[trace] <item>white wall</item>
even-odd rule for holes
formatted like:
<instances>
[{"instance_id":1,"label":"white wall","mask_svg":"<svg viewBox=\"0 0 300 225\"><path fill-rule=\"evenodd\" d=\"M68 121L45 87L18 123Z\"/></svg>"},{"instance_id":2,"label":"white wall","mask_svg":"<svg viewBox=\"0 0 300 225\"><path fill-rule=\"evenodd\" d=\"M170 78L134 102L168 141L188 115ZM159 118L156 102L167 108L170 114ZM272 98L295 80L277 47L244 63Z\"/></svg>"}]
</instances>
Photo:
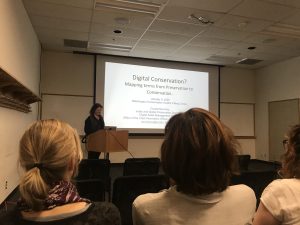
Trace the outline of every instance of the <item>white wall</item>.
<instances>
[{"instance_id":1,"label":"white wall","mask_svg":"<svg viewBox=\"0 0 300 225\"><path fill-rule=\"evenodd\" d=\"M1 31L0 46L0 67L10 74L37 95L39 94L40 62L40 56L41 50L39 42L27 15L21 0L0 0L0 13L1 17L0 22ZM19 179L17 167L18 149L18 141L28 125L37 119L38 111L38 106L37 103L32 105L32 112L27 114L13 110L0 107L0 119L1 123L0 130L0 141L1 145L0 150L0 203L12 192L19 183ZM7 188L5 187L7 181Z\"/></svg>"},{"instance_id":2,"label":"white wall","mask_svg":"<svg viewBox=\"0 0 300 225\"><path fill-rule=\"evenodd\" d=\"M251 70L241 69L237 68L223 67L221 68L220 87L220 102L233 103L255 103L255 71ZM242 154L250 154L252 158L256 158L256 153L255 144L256 140L254 136L254 138L239 138L238 140L241 146L239 153Z\"/></svg>"},{"instance_id":3,"label":"white wall","mask_svg":"<svg viewBox=\"0 0 300 225\"><path fill-rule=\"evenodd\" d=\"M256 71L256 82L255 86L256 98L256 126L257 142L256 140L257 157L261 159L269 159L269 148L268 113L268 102L272 101L299 98L300 96L300 78L299 73L300 57L292 59L275 64Z\"/></svg>"},{"instance_id":4,"label":"white wall","mask_svg":"<svg viewBox=\"0 0 300 225\"><path fill-rule=\"evenodd\" d=\"M226 67L221 67L220 90L220 101L223 102L246 103L255 103L255 72L252 70L243 69Z\"/></svg>"},{"instance_id":5,"label":"white wall","mask_svg":"<svg viewBox=\"0 0 300 225\"><path fill-rule=\"evenodd\" d=\"M83 96L87 96L85 102L90 102L89 108L84 104L86 114L81 114L76 118L71 119L78 112L69 113L69 118L67 119L59 117L60 113L55 113L58 119L63 119L73 125L77 124L82 127L74 127L83 135L82 129L84 125L84 120L89 114L90 107L92 107L94 74L93 70L94 68L94 58L90 55L84 55L47 51L43 51L41 66L42 64L41 91L42 95L46 94L44 93L57 95L57 99L65 97L66 101L68 101L67 95L74 95L73 98L78 97L78 103L80 98L81 101ZM128 145L130 153L136 157L159 156L159 149L163 138L146 138L130 137ZM120 153L111 153L110 158L111 162L116 163L122 162L127 158L131 157L128 152L122 152ZM42 104L42 115L47 116L43 109L45 109ZM76 106L79 107L83 107L83 104ZM79 119L81 122L75 122L74 121ZM66 107L70 107L72 105L66 105ZM70 104L74 105L72 100ZM44 97L44 101L48 99ZM85 150L85 146L81 147ZM64 110L61 107L59 110ZM46 106L45 102L44 106ZM55 107L54 103L53 107Z\"/></svg>"},{"instance_id":6,"label":"white wall","mask_svg":"<svg viewBox=\"0 0 300 225\"><path fill-rule=\"evenodd\" d=\"M79 55L68 53L63 53L46 51L42 53L42 67L41 90L42 93L65 95L69 94L78 95L87 95L92 97L93 83L93 57L89 55ZM255 103L254 84L254 72L249 70L230 68L221 68L221 101L243 103ZM129 140L128 147L131 154L135 157L159 156L159 151L163 138L161 137L130 137ZM250 154L255 158L255 139L253 140L240 139L241 147L240 153L245 154ZM123 152L121 153L112 153L110 156L111 162L116 163L122 162L127 158L132 156L127 152ZM88 116L89 107L86 110L86 115L80 117L82 127L77 127L77 129L82 131L84 120L84 116ZM70 113L70 117L73 117L72 113Z\"/></svg>"},{"instance_id":7,"label":"white wall","mask_svg":"<svg viewBox=\"0 0 300 225\"><path fill-rule=\"evenodd\" d=\"M93 56L89 55L84 55L67 53L43 51L42 55L41 64L41 90L42 94L45 93L58 94L63 95L67 94L72 95L89 96L93 97L93 66L94 68ZM87 113L89 110L87 108Z\"/></svg>"}]
</instances>

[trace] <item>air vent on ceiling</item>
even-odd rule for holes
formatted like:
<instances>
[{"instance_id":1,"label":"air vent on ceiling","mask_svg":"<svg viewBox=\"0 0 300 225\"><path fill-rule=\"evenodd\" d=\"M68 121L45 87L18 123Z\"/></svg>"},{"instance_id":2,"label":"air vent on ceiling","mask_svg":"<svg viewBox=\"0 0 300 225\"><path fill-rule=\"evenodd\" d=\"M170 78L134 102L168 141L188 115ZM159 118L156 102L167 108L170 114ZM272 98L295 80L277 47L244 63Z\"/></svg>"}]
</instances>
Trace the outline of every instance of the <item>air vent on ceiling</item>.
<instances>
[{"instance_id":1,"label":"air vent on ceiling","mask_svg":"<svg viewBox=\"0 0 300 225\"><path fill-rule=\"evenodd\" d=\"M87 48L87 43L88 45L87 41L74 40L68 39L64 39L64 46L67 47L83 48Z\"/></svg>"},{"instance_id":2,"label":"air vent on ceiling","mask_svg":"<svg viewBox=\"0 0 300 225\"><path fill-rule=\"evenodd\" d=\"M131 51L132 47L132 46L119 45L105 44L101 43L89 42L88 44L88 48L91 49L108 50L119 51L127 52Z\"/></svg>"},{"instance_id":3,"label":"air vent on ceiling","mask_svg":"<svg viewBox=\"0 0 300 225\"><path fill-rule=\"evenodd\" d=\"M250 65L252 65L256 64L262 61L263 60L253 59L245 58L240 60L239 60L235 63L239 64Z\"/></svg>"},{"instance_id":4,"label":"air vent on ceiling","mask_svg":"<svg viewBox=\"0 0 300 225\"><path fill-rule=\"evenodd\" d=\"M162 5L160 4L145 1L129 0L96 0L94 8L97 9L107 9L120 10L134 12L147 14L154 15L157 13Z\"/></svg>"}]
</instances>

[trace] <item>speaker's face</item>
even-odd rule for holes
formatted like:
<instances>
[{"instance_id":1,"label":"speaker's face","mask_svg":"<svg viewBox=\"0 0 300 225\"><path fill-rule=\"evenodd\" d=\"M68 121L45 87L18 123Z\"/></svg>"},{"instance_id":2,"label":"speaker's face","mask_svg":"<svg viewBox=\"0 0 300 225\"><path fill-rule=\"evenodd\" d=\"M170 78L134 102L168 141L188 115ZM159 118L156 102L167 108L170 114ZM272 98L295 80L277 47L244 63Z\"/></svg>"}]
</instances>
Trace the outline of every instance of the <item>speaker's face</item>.
<instances>
[{"instance_id":1,"label":"speaker's face","mask_svg":"<svg viewBox=\"0 0 300 225\"><path fill-rule=\"evenodd\" d=\"M102 107L98 107L95 111L94 115L95 113L95 116L100 116L102 113L103 108Z\"/></svg>"}]
</instances>

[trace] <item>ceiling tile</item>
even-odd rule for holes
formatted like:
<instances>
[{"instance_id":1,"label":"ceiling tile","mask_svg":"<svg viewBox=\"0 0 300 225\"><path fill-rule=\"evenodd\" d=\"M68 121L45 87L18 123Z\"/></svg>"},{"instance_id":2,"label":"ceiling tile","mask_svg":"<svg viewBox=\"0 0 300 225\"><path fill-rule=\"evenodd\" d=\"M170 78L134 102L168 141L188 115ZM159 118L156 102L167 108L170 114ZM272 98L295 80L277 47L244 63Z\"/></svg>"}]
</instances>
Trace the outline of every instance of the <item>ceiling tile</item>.
<instances>
[{"instance_id":1,"label":"ceiling tile","mask_svg":"<svg viewBox=\"0 0 300 225\"><path fill-rule=\"evenodd\" d=\"M83 8L92 9L94 6L94 0L39 0L41 2L45 2L55 4L70 6L78 7ZM37 0L23 0L24 2L37 1Z\"/></svg>"},{"instance_id":2,"label":"ceiling tile","mask_svg":"<svg viewBox=\"0 0 300 225\"><path fill-rule=\"evenodd\" d=\"M52 45L63 47L64 43L64 42L63 38L55 37L50 37L47 35L40 33L39 35L39 39L43 47L46 45Z\"/></svg>"},{"instance_id":3,"label":"ceiling tile","mask_svg":"<svg viewBox=\"0 0 300 225\"><path fill-rule=\"evenodd\" d=\"M140 38L144 31L145 30L139 29L135 29L127 27L119 26L112 26L104 24L97 23L93 23L91 26L91 33L107 35L118 37L124 37L137 38L135 39ZM114 34L114 30L119 30L123 32L119 34L115 33Z\"/></svg>"},{"instance_id":4,"label":"ceiling tile","mask_svg":"<svg viewBox=\"0 0 300 225\"><path fill-rule=\"evenodd\" d=\"M272 35L262 34L252 34L243 40L243 42L251 43L268 45L275 46L281 46L292 47L294 46L297 39L292 38L282 37ZM299 43L299 38L298 41Z\"/></svg>"},{"instance_id":5,"label":"ceiling tile","mask_svg":"<svg viewBox=\"0 0 300 225\"><path fill-rule=\"evenodd\" d=\"M92 22L95 23L105 24L113 26L119 26L122 24L118 24L116 21L117 18L123 18L128 20L129 22L128 24L124 24L123 26L137 29L144 29L148 27L154 18L150 16L139 16L135 14L129 13L118 13L100 10L95 10L93 15Z\"/></svg>"},{"instance_id":6,"label":"ceiling tile","mask_svg":"<svg viewBox=\"0 0 300 225\"><path fill-rule=\"evenodd\" d=\"M258 0L245 0L244 2L229 12L229 14L234 15L242 16L246 17L253 18L261 19L269 21L279 21L288 16L292 14L295 10L294 8L276 4L271 4L271 3Z\"/></svg>"},{"instance_id":7,"label":"ceiling tile","mask_svg":"<svg viewBox=\"0 0 300 225\"><path fill-rule=\"evenodd\" d=\"M270 34L271 29L277 28L276 24L286 24L296 31L300 24L300 0L184 0L146 0L157 3L168 3L157 17L136 13L107 9L93 10L94 0L23 0L26 9L43 48L61 51L85 50L87 49L64 48L63 39L71 39L94 42L110 45L128 46L133 48L132 53L121 51L94 48L87 51L97 53L159 59L173 60L178 61L228 65L244 68L257 68L268 65L277 61L300 55L300 39L280 36L280 34ZM264 61L252 66L235 65L234 59L249 57L263 59ZM202 24L197 18L204 17L215 23L207 25ZM122 30L121 34L112 33L114 29ZM249 51L248 46L256 46L255 50ZM191 17L192 13L196 18Z\"/></svg>"},{"instance_id":8,"label":"ceiling tile","mask_svg":"<svg viewBox=\"0 0 300 225\"><path fill-rule=\"evenodd\" d=\"M296 26L300 26L300 9L297 9L294 14L286 18L280 22L280 23L292 25ZM299 28L300 30L300 27Z\"/></svg>"},{"instance_id":9,"label":"ceiling tile","mask_svg":"<svg viewBox=\"0 0 300 225\"><path fill-rule=\"evenodd\" d=\"M266 27L267 27L274 23L272 22L271 22L263 20L259 20L251 18L242 17L238 16L235 16L227 14L228 15L226 15L218 20L214 25L217 27L224 28L233 29L241 31L252 32L258 32L262 30Z\"/></svg>"},{"instance_id":10,"label":"ceiling tile","mask_svg":"<svg viewBox=\"0 0 300 225\"><path fill-rule=\"evenodd\" d=\"M226 29L214 27L210 27L210 29L199 36L202 37L209 37L221 39L225 40L238 41L245 39L246 37L250 35L250 33L246 32L239 31L230 29Z\"/></svg>"},{"instance_id":11,"label":"ceiling tile","mask_svg":"<svg viewBox=\"0 0 300 225\"><path fill-rule=\"evenodd\" d=\"M240 51L238 52L248 55L246 56L251 56L261 54L273 55L272 54L276 55L280 55L283 57L288 57L300 55L300 48L291 48L279 46L273 46L262 44L254 44L253 46L257 48L250 50L247 48L251 46L249 43L240 42L227 49L230 50L235 50Z\"/></svg>"},{"instance_id":12,"label":"ceiling tile","mask_svg":"<svg viewBox=\"0 0 300 225\"><path fill-rule=\"evenodd\" d=\"M225 0L212 0L206 1L208 0L183 0L185 1L179 0L171 0L169 3L169 5L174 5L179 6L192 8L210 11L223 12L227 12L238 4L244 0L229 0L223 1Z\"/></svg>"},{"instance_id":13,"label":"ceiling tile","mask_svg":"<svg viewBox=\"0 0 300 225\"><path fill-rule=\"evenodd\" d=\"M89 22L85 22L72 20L67 20L67 19L48 17L31 15L30 18L33 26L43 27L45 28L62 29L74 31L87 32L89 32L89 28L90 24Z\"/></svg>"},{"instance_id":14,"label":"ceiling tile","mask_svg":"<svg viewBox=\"0 0 300 225\"><path fill-rule=\"evenodd\" d=\"M96 42L103 43L111 45L115 45L130 46L134 46L135 42L136 44L137 39L131 38L121 37L107 36L96 34L91 34L89 38L89 42Z\"/></svg>"},{"instance_id":15,"label":"ceiling tile","mask_svg":"<svg viewBox=\"0 0 300 225\"><path fill-rule=\"evenodd\" d=\"M137 47L129 53L129 55L135 57L139 57L151 59L166 59L171 53L172 55L172 51L161 50L144 48Z\"/></svg>"},{"instance_id":16,"label":"ceiling tile","mask_svg":"<svg viewBox=\"0 0 300 225\"><path fill-rule=\"evenodd\" d=\"M217 53L219 54L216 55L231 57L237 57L242 59L243 58L249 57L249 51L244 49L243 50L230 48L229 49L225 49Z\"/></svg>"},{"instance_id":17,"label":"ceiling tile","mask_svg":"<svg viewBox=\"0 0 300 225\"><path fill-rule=\"evenodd\" d=\"M137 48L144 48L153 49L162 50L175 51L180 45L168 42L169 43L163 42L152 41L146 40L140 40L138 43Z\"/></svg>"},{"instance_id":18,"label":"ceiling tile","mask_svg":"<svg viewBox=\"0 0 300 225\"><path fill-rule=\"evenodd\" d=\"M213 54L217 54L219 52L223 50L224 49L214 48L208 48L196 46L187 45L180 49L181 50L176 51L176 54L181 55L192 57L197 57L201 58L206 57L209 55Z\"/></svg>"},{"instance_id":19,"label":"ceiling tile","mask_svg":"<svg viewBox=\"0 0 300 225\"><path fill-rule=\"evenodd\" d=\"M182 35L166 33L153 31L147 31L143 37L142 36L142 40L149 40L168 43L174 43L183 44L189 40L190 38L190 37Z\"/></svg>"},{"instance_id":20,"label":"ceiling tile","mask_svg":"<svg viewBox=\"0 0 300 225\"><path fill-rule=\"evenodd\" d=\"M168 21L164 20L155 20L151 26L150 26L149 30L153 31L157 31L169 33L178 34L183 34L187 36L193 36L200 33L201 32L205 29L205 27L198 25L184 23Z\"/></svg>"},{"instance_id":21,"label":"ceiling tile","mask_svg":"<svg viewBox=\"0 0 300 225\"><path fill-rule=\"evenodd\" d=\"M275 61L283 60L288 58L292 58L291 57L287 57L283 55L279 54L275 54L263 53L255 53L255 55L250 53L249 58L253 58L263 60L277 60Z\"/></svg>"},{"instance_id":22,"label":"ceiling tile","mask_svg":"<svg viewBox=\"0 0 300 225\"><path fill-rule=\"evenodd\" d=\"M212 38L197 36L199 37L194 38L190 43L189 41L189 45L194 45L202 47L222 48L227 48L237 43L234 41L224 40L216 38Z\"/></svg>"},{"instance_id":23,"label":"ceiling tile","mask_svg":"<svg viewBox=\"0 0 300 225\"><path fill-rule=\"evenodd\" d=\"M267 2L275 3L283 5L295 7L300 8L300 1L298 0L263 0Z\"/></svg>"},{"instance_id":24,"label":"ceiling tile","mask_svg":"<svg viewBox=\"0 0 300 225\"><path fill-rule=\"evenodd\" d=\"M88 40L88 33L86 32L79 32L67 30L54 29L50 28L39 27L35 27L35 31L36 31L38 36L46 36L49 38L55 38L70 39L86 41Z\"/></svg>"},{"instance_id":25,"label":"ceiling tile","mask_svg":"<svg viewBox=\"0 0 300 225\"><path fill-rule=\"evenodd\" d=\"M190 18L191 13L192 14L198 17L202 16L210 20L211 21L215 21L223 15L222 13L218 13L201 10L195 9L196 8L191 8L176 6L166 6L163 10L158 17L160 19L168 20L176 22L181 22L195 24L202 25L200 22L194 19Z\"/></svg>"},{"instance_id":26,"label":"ceiling tile","mask_svg":"<svg viewBox=\"0 0 300 225\"><path fill-rule=\"evenodd\" d=\"M66 47L62 45L58 45L54 43L42 43L42 49L49 50L57 51L70 52L77 51L81 51L85 52L86 50L86 48L82 49L84 48L67 47Z\"/></svg>"},{"instance_id":27,"label":"ceiling tile","mask_svg":"<svg viewBox=\"0 0 300 225\"><path fill-rule=\"evenodd\" d=\"M90 21L92 15L92 11L91 9L87 9L75 7L65 6L66 5L51 4L46 2L38 1L30 1L26 0L24 5L29 14L56 18L60 18L73 20L82 21Z\"/></svg>"},{"instance_id":28,"label":"ceiling tile","mask_svg":"<svg viewBox=\"0 0 300 225\"><path fill-rule=\"evenodd\" d=\"M300 47L290 48L289 47L277 46L275 47L266 45L262 45L258 44L257 47L256 52L259 53L275 54L279 55L288 56L300 56Z\"/></svg>"}]
</instances>

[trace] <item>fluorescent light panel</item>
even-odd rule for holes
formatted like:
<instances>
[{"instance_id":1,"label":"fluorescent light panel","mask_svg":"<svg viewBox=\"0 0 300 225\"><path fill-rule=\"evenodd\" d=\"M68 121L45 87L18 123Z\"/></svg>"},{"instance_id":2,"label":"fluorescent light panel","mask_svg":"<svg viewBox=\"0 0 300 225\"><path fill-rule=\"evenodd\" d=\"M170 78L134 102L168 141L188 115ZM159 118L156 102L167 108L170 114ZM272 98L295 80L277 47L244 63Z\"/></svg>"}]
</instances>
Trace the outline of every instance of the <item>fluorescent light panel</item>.
<instances>
[{"instance_id":1,"label":"fluorescent light panel","mask_svg":"<svg viewBox=\"0 0 300 225\"><path fill-rule=\"evenodd\" d=\"M95 9L100 9L107 8L111 9L127 11L141 13L147 14L154 15L158 12L161 5L159 4L148 2L142 2L127 0L97 0L95 3Z\"/></svg>"},{"instance_id":2,"label":"fluorescent light panel","mask_svg":"<svg viewBox=\"0 0 300 225\"><path fill-rule=\"evenodd\" d=\"M262 33L272 35L277 35L286 37L299 38L300 38L300 27L298 26L291 25L278 23L276 24L275 24L266 28Z\"/></svg>"},{"instance_id":3,"label":"fluorescent light panel","mask_svg":"<svg viewBox=\"0 0 300 225\"><path fill-rule=\"evenodd\" d=\"M119 51L130 52L132 48L132 46L118 45L111 45L100 43L93 42L89 42L88 47L90 49L101 49L110 50Z\"/></svg>"}]
</instances>

